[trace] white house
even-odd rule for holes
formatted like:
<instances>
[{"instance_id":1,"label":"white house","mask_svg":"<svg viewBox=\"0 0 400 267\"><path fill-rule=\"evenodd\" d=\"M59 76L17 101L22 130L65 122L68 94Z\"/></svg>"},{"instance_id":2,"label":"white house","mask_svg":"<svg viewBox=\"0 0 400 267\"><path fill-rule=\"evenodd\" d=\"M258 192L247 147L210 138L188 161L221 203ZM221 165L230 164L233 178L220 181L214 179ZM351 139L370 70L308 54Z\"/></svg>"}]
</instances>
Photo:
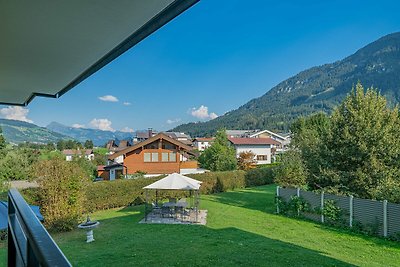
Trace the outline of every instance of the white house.
<instances>
[{"instance_id":1,"label":"white house","mask_svg":"<svg viewBox=\"0 0 400 267\"><path fill-rule=\"evenodd\" d=\"M290 135L286 136L280 135L268 130L263 130L252 134L248 137L253 138L270 138L280 143L280 146L276 146L278 151L282 151L286 150L290 143Z\"/></svg>"},{"instance_id":2,"label":"white house","mask_svg":"<svg viewBox=\"0 0 400 267\"><path fill-rule=\"evenodd\" d=\"M228 138L235 148L237 157L239 157L240 152L251 152L255 155L254 158L257 164L268 164L272 163L272 159L277 146L281 145L279 142L271 138Z\"/></svg>"},{"instance_id":3,"label":"white house","mask_svg":"<svg viewBox=\"0 0 400 267\"><path fill-rule=\"evenodd\" d=\"M193 140L193 144L194 148L198 150L199 151L203 151L210 146L214 140L214 138L196 138Z\"/></svg>"},{"instance_id":4,"label":"white house","mask_svg":"<svg viewBox=\"0 0 400 267\"><path fill-rule=\"evenodd\" d=\"M66 149L62 152L66 158L66 161L72 161L74 157L78 157L80 158L84 156L85 158L89 160L93 160L94 159L94 155L93 150L89 149L83 150L78 149L76 150L70 149Z\"/></svg>"}]
</instances>

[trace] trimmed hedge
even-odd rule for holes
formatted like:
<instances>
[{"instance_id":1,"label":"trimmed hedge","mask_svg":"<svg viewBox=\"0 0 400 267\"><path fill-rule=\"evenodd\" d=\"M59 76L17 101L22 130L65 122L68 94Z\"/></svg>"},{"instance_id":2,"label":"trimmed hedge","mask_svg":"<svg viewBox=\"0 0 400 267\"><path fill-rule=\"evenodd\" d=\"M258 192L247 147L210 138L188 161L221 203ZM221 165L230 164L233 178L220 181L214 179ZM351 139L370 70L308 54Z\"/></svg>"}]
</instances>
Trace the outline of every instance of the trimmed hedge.
<instances>
[{"instance_id":1,"label":"trimmed hedge","mask_svg":"<svg viewBox=\"0 0 400 267\"><path fill-rule=\"evenodd\" d=\"M244 188L246 185L245 176L246 172L240 170L236 171L211 172L197 174L193 174L185 175L192 178L203 182L200 188L200 194L211 194L216 193L223 192L240 188Z\"/></svg>"},{"instance_id":2,"label":"trimmed hedge","mask_svg":"<svg viewBox=\"0 0 400 267\"><path fill-rule=\"evenodd\" d=\"M247 171L245 175L246 187L257 186L265 185L268 184L272 184L274 181L274 176L275 178L274 171L275 167L271 167L267 168L258 168Z\"/></svg>"},{"instance_id":3,"label":"trimmed hedge","mask_svg":"<svg viewBox=\"0 0 400 267\"><path fill-rule=\"evenodd\" d=\"M120 179L113 181L104 181L94 182L88 185L86 189L86 196L87 200L85 207L88 212L99 210L126 206L131 205L142 204L145 199L145 193L142 188L158 180L164 176L159 177L132 179ZM247 171L236 170L238 171L210 172L199 174L189 174L188 177L199 180L203 182L200 188L200 194L210 194L248 187L269 184L273 183L273 168L263 168L259 169L254 169ZM177 197L189 197L189 192L177 191L159 191L159 198ZM30 192L30 190L24 190L23 195L30 200L36 200L37 193L35 188L35 192ZM150 193L148 198L154 201L154 193Z\"/></svg>"},{"instance_id":4,"label":"trimmed hedge","mask_svg":"<svg viewBox=\"0 0 400 267\"><path fill-rule=\"evenodd\" d=\"M89 212L96 210L106 209L119 207L126 206L130 204L138 197L143 197L144 190L142 188L158 180L160 178L141 178L137 179L120 179L113 181L104 181L94 182L89 185L86 189L86 196L87 200L86 207Z\"/></svg>"}]
</instances>

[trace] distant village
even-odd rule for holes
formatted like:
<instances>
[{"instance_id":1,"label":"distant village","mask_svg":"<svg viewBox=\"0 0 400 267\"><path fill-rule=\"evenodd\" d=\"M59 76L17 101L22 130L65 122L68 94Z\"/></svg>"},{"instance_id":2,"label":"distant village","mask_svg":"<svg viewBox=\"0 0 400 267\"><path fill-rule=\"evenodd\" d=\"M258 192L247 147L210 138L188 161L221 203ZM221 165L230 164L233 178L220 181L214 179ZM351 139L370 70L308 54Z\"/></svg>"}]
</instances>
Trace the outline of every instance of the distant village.
<instances>
[{"instance_id":1,"label":"distant village","mask_svg":"<svg viewBox=\"0 0 400 267\"><path fill-rule=\"evenodd\" d=\"M200 154L213 144L214 137L201 137L193 138L188 134L177 132L157 132L151 129L145 131L137 132L132 138L124 140L109 140L105 146L108 151L106 165L101 165L97 167L97 175L99 180L115 180L122 176L126 177L133 176L139 173L149 176L156 176L162 174L179 173L183 174L198 173L202 173L208 170L200 168L197 159ZM226 130L226 134L230 143L234 147L237 157L244 152L250 152L254 157L253 161L255 165L259 165L270 164L276 162L278 157L287 150L290 142L290 134L278 134L268 130ZM62 151L67 161L71 161L75 156L84 157L90 160L94 159L93 150L88 149L84 150L73 150L69 149Z\"/></svg>"}]
</instances>

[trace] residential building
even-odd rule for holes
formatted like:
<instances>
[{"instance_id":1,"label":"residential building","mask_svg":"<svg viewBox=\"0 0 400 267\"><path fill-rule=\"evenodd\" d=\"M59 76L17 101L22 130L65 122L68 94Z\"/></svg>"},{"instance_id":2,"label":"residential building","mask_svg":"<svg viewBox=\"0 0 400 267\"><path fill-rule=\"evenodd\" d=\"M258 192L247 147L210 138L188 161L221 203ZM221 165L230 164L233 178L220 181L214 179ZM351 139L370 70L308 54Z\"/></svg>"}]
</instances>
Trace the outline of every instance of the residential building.
<instances>
[{"instance_id":1,"label":"residential building","mask_svg":"<svg viewBox=\"0 0 400 267\"><path fill-rule=\"evenodd\" d=\"M94 154L92 149L87 149L83 150L77 149L78 150L70 149L66 149L62 151L62 152L66 159L66 161L72 161L74 157L80 157L78 158L84 157L89 160L93 160L94 158Z\"/></svg>"},{"instance_id":2,"label":"residential building","mask_svg":"<svg viewBox=\"0 0 400 267\"><path fill-rule=\"evenodd\" d=\"M144 141L108 156L109 164L103 168L110 170L110 179L112 178L111 171L120 171L124 174L133 174L139 171L149 174L168 174L176 172L179 173L183 169L193 169L197 168L197 161L190 159L196 156L192 148L179 141L174 139L163 133L160 133Z\"/></svg>"},{"instance_id":3,"label":"residential building","mask_svg":"<svg viewBox=\"0 0 400 267\"><path fill-rule=\"evenodd\" d=\"M256 162L256 164L269 164L273 162L274 154L277 146L281 145L279 142L271 138L228 138L233 145L236 151L236 155L238 158L241 152L252 152L254 155L254 159Z\"/></svg>"},{"instance_id":4,"label":"residential building","mask_svg":"<svg viewBox=\"0 0 400 267\"><path fill-rule=\"evenodd\" d=\"M287 149L290 143L290 134L288 134L285 136L278 134L268 130L263 130L252 134L248 137L253 138L270 138L279 142L280 144L277 148L279 152Z\"/></svg>"},{"instance_id":5,"label":"residential building","mask_svg":"<svg viewBox=\"0 0 400 267\"><path fill-rule=\"evenodd\" d=\"M142 142L156 135L158 133L155 131L151 128L150 128L146 131L137 131L135 136L134 136L133 140L135 144L141 142Z\"/></svg>"},{"instance_id":6,"label":"residential building","mask_svg":"<svg viewBox=\"0 0 400 267\"><path fill-rule=\"evenodd\" d=\"M106 145L105 147L109 150L109 152L113 153L117 151L122 150L130 146L132 146L133 141L132 139L122 140L114 139L116 140L109 140Z\"/></svg>"},{"instance_id":7,"label":"residential building","mask_svg":"<svg viewBox=\"0 0 400 267\"><path fill-rule=\"evenodd\" d=\"M181 142L189 146L193 146L192 138L187 134L179 132L165 132L165 134L172 138Z\"/></svg>"},{"instance_id":8,"label":"residential building","mask_svg":"<svg viewBox=\"0 0 400 267\"><path fill-rule=\"evenodd\" d=\"M199 151L203 151L207 148L211 146L211 145L214 140L214 138L195 138L193 141L193 147Z\"/></svg>"},{"instance_id":9,"label":"residential building","mask_svg":"<svg viewBox=\"0 0 400 267\"><path fill-rule=\"evenodd\" d=\"M250 135L258 131L259 130L226 130L226 135L230 138L240 138L249 137L249 135Z\"/></svg>"}]
</instances>

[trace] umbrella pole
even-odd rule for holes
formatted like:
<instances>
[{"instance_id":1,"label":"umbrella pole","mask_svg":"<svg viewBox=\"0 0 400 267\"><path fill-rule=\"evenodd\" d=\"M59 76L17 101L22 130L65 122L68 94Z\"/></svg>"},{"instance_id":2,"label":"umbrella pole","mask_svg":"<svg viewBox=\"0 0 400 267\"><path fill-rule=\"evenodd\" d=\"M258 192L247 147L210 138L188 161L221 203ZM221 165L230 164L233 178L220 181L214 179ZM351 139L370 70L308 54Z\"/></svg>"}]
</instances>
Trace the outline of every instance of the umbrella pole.
<instances>
[{"instance_id":1,"label":"umbrella pole","mask_svg":"<svg viewBox=\"0 0 400 267\"><path fill-rule=\"evenodd\" d=\"M198 190L196 190L195 193L195 198L196 214L196 224L198 221L198 213L199 211L198 206L199 202L198 197Z\"/></svg>"},{"instance_id":2,"label":"umbrella pole","mask_svg":"<svg viewBox=\"0 0 400 267\"><path fill-rule=\"evenodd\" d=\"M147 221L147 213L148 199L148 191L146 188L145 194L146 198L145 209L145 221Z\"/></svg>"},{"instance_id":3,"label":"umbrella pole","mask_svg":"<svg viewBox=\"0 0 400 267\"><path fill-rule=\"evenodd\" d=\"M156 205L158 208L158 190L156 190Z\"/></svg>"}]
</instances>

